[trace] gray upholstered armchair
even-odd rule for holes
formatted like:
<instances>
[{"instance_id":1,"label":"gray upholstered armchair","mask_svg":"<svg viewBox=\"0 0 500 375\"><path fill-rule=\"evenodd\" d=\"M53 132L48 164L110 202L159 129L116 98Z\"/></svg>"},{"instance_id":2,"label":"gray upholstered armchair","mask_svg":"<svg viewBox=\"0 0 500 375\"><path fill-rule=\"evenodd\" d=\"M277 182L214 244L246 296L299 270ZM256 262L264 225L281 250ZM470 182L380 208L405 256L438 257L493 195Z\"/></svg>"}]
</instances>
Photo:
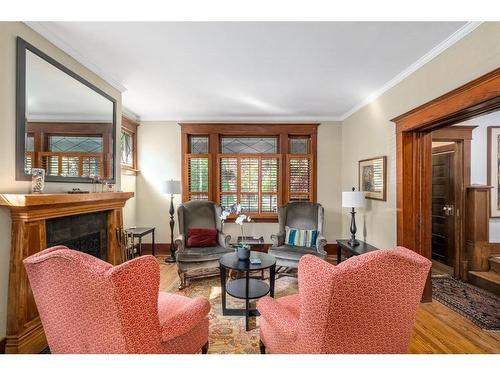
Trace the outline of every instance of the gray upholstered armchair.
<instances>
[{"instance_id":1,"label":"gray upholstered armchair","mask_svg":"<svg viewBox=\"0 0 500 375\"><path fill-rule=\"evenodd\" d=\"M176 258L179 276L181 280L180 288L186 287L186 278L197 278L214 274L213 270L219 268L219 259L225 254L234 251L229 244L231 237L222 233L222 223L220 218L221 212L221 207L209 201L190 201L180 205L177 210L180 236L175 240L176 250ZM199 247L187 248L187 237L189 228L215 228L218 232L217 245L208 247Z\"/></svg>"},{"instance_id":2,"label":"gray upholstered armchair","mask_svg":"<svg viewBox=\"0 0 500 375\"><path fill-rule=\"evenodd\" d=\"M279 208L278 214L279 224L279 233L270 236L273 243L269 250L269 254L273 255L276 259L276 265L286 269L298 267L298 263L301 257L306 254L311 254L319 257L325 259L327 254L324 248L327 243L326 239L322 236L324 223L324 210L321 204L306 202L291 202ZM286 226L293 228L305 230L311 230L316 229L319 233L316 241L315 248L311 248L292 246L285 244L285 238L286 234L285 229Z\"/></svg>"}]
</instances>

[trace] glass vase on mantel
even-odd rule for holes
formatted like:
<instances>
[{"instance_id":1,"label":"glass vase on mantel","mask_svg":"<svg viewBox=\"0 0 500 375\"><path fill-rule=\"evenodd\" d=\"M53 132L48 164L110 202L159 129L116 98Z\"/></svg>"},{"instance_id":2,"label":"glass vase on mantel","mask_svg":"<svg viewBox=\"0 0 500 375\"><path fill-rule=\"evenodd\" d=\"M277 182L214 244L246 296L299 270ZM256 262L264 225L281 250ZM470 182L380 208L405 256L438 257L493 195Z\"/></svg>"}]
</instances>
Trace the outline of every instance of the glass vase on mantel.
<instances>
[{"instance_id":1,"label":"glass vase on mantel","mask_svg":"<svg viewBox=\"0 0 500 375\"><path fill-rule=\"evenodd\" d=\"M31 188L31 192L35 194L39 194L43 193L44 188L45 176L45 170L41 168L32 168L32 177Z\"/></svg>"}]
</instances>

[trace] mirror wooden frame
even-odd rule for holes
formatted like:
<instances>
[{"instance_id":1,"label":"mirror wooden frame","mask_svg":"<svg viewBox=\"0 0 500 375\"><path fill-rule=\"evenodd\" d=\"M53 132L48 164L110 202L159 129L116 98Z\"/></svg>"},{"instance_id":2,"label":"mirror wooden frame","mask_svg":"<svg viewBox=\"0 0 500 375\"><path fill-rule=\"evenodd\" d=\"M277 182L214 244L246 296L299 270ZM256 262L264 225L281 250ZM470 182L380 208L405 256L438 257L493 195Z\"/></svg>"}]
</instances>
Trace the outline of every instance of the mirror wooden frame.
<instances>
[{"instance_id":1,"label":"mirror wooden frame","mask_svg":"<svg viewBox=\"0 0 500 375\"><path fill-rule=\"evenodd\" d=\"M31 175L25 173L24 169L25 151L25 134L26 126L25 122L26 106L26 51L30 51L47 62L112 102L113 108L112 133L113 145L112 156L113 154L113 162L110 167L112 172L112 177L107 179L108 182L115 183L116 179L116 123L117 107L115 99L83 78L20 37L17 37L16 66L16 153L16 159L16 180L26 181L31 179ZM45 181L50 182L89 183L93 181L89 178L81 177L46 176Z\"/></svg>"}]
</instances>

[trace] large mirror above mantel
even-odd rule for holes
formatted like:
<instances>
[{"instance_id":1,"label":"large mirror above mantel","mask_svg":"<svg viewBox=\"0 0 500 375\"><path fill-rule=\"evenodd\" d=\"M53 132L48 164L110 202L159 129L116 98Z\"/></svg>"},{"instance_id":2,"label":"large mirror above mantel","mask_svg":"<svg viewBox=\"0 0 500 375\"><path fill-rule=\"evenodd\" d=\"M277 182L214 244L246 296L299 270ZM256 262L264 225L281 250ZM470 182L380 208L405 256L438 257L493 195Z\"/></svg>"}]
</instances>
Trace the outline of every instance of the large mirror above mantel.
<instances>
[{"instance_id":1,"label":"large mirror above mantel","mask_svg":"<svg viewBox=\"0 0 500 375\"><path fill-rule=\"evenodd\" d=\"M113 183L115 179L115 151L116 101L104 92L19 37L17 43L17 113L16 150L16 180L31 180L31 168L41 168L45 170L46 181L69 182L91 182L96 179L106 180Z\"/></svg>"}]
</instances>

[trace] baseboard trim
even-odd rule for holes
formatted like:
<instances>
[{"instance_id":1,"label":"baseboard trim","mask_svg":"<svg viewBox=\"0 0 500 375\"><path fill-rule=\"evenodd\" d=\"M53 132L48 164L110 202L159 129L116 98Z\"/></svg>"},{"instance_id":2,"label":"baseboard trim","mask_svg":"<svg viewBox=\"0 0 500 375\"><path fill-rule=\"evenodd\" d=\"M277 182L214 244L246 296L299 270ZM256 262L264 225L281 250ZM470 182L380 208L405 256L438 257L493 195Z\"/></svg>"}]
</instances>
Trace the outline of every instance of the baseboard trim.
<instances>
[{"instance_id":1,"label":"baseboard trim","mask_svg":"<svg viewBox=\"0 0 500 375\"><path fill-rule=\"evenodd\" d=\"M155 243L155 251L156 255L166 255L170 254L170 243ZM151 254L152 252L152 244L150 243L144 243L143 242L142 247L143 254Z\"/></svg>"},{"instance_id":2,"label":"baseboard trim","mask_svg":"<svg viewBox=\"0 0 500 375\"><path fill-rule=\"evenodd\" d=\"M155 254L161 256L170 254L170 243L155 243ZM328 255L337 255L337 244L328 244L324 247ZM148 255L152 253L152 243L143 243L142 248L143 254ZM264 244L264 251L268 251L272 244Z\"/></svg>"},{"instance_id":3,"label":"baseboard trim","mask_svg":"<svg viewBox=\"0 0 500 375\"><path fill-rule=\"evenodd\" d=\"M0 340L0 354L5 354L6 340L5 336L4 338Z\"/></svg>"}]
</instances>

